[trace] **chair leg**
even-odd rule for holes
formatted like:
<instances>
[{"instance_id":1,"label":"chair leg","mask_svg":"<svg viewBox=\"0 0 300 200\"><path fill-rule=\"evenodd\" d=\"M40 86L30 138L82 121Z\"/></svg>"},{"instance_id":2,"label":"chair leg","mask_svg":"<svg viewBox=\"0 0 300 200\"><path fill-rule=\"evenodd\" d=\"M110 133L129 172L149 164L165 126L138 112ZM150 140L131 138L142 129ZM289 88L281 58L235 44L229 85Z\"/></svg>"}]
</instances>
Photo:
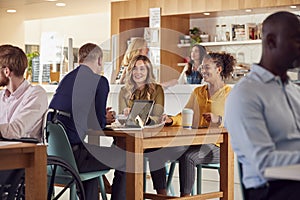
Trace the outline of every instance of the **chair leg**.
<instances>
[{"instance_id":1,"label":"chair leg","mask_svg":"<svg viewBox=\"0 0 300 200\"><path fill-rule=\"evenodd\" d=\"M71 187L70 185L70 200L74 200L77 199L76 189L76 185L74 182Z\"/></svg>"},{"instance_id":2,"label":"chair leg","mask_svg":"<svg viewBox=\"0 0 300 200\"><path fill-rule=\"evenodd\" d=\"M197 170L197 179L194 183L192 190L191 195L201 194L201 190L202 184L201 186L202 176L202 166L200 165L198 165L196 166Z\"/></svg>"},{"instance_id":3,"label":"chair leg","mask_svg":"<svg viewBox=\"0 0 300 200\"><path fill-rule=\"evenodd\" d=\"M168 170L167 165L166 166L167 178L166 176L167 180L167 193L172 196L175 196L175 192L173 187L172 184L172 180L176 164L176 160L175 162L171 162L170 167Z\"/></svg>"},{"instance_id":4,"label":"chair leg","mask_svg":"<svg viewBox=\"0 0 300 200\"><path fill-rule=\"evenodd\" d=\"M201 194L202 190L202 165L198 165L196 166L197 168L197 194Z\"/></svg>"},{"instance_id":5,"label":"chair leg","mask_svg":"<svg viewBox=\"0 0 300 200\"><path fill-rule=\"evenodd\" d=\"M170 167L168 172L167 183L167 191L168 191L170 190L173 176L176 164L176 162L171 162Z\"/></svg>"},{"instance_id":6,"label":"chair leg","mask_svg":"<svg viewBox=\"0 0 300 200\"><path fill-rule=\"evenodd\" d=\"M103 178L104 174L103 176L100 176L99 179L99 183L101 196L103 200L107 200L106 189L105 191L105 186Z\"/></svg>"}]
</instances>

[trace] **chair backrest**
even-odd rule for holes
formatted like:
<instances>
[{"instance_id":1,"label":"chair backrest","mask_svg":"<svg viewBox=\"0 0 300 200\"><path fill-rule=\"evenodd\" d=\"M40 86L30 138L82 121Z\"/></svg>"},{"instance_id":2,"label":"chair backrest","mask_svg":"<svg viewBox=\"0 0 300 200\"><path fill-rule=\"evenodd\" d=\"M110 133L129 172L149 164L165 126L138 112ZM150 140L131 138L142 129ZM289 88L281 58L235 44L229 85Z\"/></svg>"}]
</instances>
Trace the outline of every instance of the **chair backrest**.
<instances>
[{"instance_id":1,"label":"chair backrest","mask_svg":"<svg viewBox=\"0 0 300 200\"><path fill-rule=\"evenodd\" d=\"M78 174L78 170L71 146L64 128L62 124L61 125L59 121L48 120L46 115L45 120L47 120L44 134L46 135L45 138L47 138L47 145L48 143L47 150L47 154L50 155L57 156L61 158L74 168ZM51 112L47 112L47 116L49 113Z\"/></svg>"}]
</instances>

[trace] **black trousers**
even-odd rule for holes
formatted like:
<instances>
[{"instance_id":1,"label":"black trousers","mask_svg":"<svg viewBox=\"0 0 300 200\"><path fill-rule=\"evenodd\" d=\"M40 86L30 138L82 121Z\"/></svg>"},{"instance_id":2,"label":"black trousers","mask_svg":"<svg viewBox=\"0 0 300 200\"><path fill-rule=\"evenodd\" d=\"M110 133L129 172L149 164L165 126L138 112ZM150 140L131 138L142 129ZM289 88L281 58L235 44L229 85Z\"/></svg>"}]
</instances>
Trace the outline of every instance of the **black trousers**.
<instances>
[{"instance_id":1,"label":"black trousers","mask_svg":"<svg viewBox=\"0 0 300 200\"><path fill-rule=\"evenodd\" d=\"M281 180L277 180L275 181L270 181L268 185L269 186L265 186L258 188L254 188L246 189L245 194L245 199L248 200L299 200L300 198L300 181Z\"/></svg>"},{"instance_id":2,"label":"black trousers","mask_svg":"<svg viewBox=\"0 0 300 200\"><path fill-rule=\"evenodd\" d=\"M126 200L126 179L125 168L126 152L120 149L113 147L101 147L96 145L86 144L79 145L72 145L73 152L77 165L79 172L87 172L100 170L115 169L113 182L112 185L112 193L111 200ZM99 200L98 186L99 180L96 178L90 180L82 182L85 190L87 200Z\"/></svg>"}]
</instances>

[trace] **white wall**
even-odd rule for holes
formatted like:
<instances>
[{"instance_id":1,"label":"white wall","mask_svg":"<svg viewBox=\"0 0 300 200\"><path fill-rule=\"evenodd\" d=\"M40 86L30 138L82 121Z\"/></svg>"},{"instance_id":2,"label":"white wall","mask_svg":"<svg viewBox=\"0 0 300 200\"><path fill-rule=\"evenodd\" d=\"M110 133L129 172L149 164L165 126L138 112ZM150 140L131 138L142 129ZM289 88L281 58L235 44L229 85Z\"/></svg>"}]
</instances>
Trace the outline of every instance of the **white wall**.
<instances>
[{"instance_id":1,"label":"white wall","mask_svg":"<svg viewBox=\"0 0 300 200\"><path fill-rule=\"evenodd\" d=\"M0 16L0 25L1 29L0 38L0 45L3 44L10 44L18 46L21 48L23 48L25 43L24 40L24 26L23 19L21 16L17 16L11 15L11 17L7 18L1 16L2 14Z\"/></svg>"},{"instance_id":2,"label":"white wall","mask_svg":"<svg viewBox=\"0 0 300 200\"><path fill-rule=\"evenodd\" d=\"M100 44L104 50L109 49L110 41L102 45L101 44L109 39L110 33L110 0L89 0L87 4L86 1L79 1L67 0L63 1L68 5L65 7L56 7L54 2L42 1L31 3L19 0L18 0L13 3L17 12L12 14L6 13L7 7L0 7L0 27L2 27L0 35L0 45L9 43L20 47L25 50L25 44L39 44L40 36L42 30L60 31L68 37L74 37L74 46L77 47L81 46L84 42L94 42Z\"/></svg>"},{"instance_id":3,"label":"white wall","mask_svg":"<svg viewBox=\"0 0 300 200\"><path fill-rule=\"evenodd\" d=\"M41 34L44 32L56 32L65 38L64 46L67 46L68 38L73 38L73 46L78 48L82 45L87 42L93 42L99 44L103 49L108 50L110 49L110 41L109 43L110 35L110 12L100 13L80 15L63 17L43 19L29 20L24 22L25 36L25 44L33 44L38 45L40 44Z\"/></svg>"}]
</instances>

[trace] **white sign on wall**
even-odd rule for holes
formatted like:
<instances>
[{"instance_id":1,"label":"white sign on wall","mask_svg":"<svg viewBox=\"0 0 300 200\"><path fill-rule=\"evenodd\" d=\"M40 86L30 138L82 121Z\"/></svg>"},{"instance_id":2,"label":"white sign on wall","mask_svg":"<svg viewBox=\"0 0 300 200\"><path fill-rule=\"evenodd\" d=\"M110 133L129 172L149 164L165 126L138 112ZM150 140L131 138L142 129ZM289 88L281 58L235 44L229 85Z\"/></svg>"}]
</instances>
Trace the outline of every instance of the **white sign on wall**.
<instances>
[{"instance_id":1,"label":"white sign on wall","mask_svg":"<svg viewBox=\"0 0 300 200\"><path fill-rule=\"evenodd\" d=\"M149 27L152 28L160 28L161 22L161 9L159 8L149 8Z\"/></svg>"}]
</instances>

